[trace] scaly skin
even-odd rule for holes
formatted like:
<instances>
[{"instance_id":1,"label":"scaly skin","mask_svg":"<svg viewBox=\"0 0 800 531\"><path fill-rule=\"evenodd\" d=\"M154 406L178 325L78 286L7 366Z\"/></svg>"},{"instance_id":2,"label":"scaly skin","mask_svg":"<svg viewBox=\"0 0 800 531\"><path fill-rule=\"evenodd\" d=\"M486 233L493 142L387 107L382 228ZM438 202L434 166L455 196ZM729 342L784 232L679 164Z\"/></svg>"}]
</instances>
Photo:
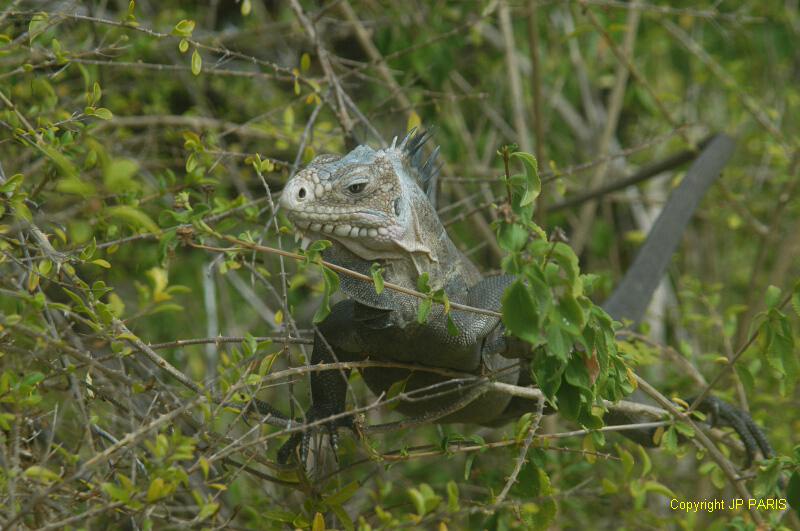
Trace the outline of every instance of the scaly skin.
<instances>
[{"instance_id":1,"label":"scaly skin","mask_svg":"<svg viewBox=\"0 0 800 531\"><path fill-rule=\"evenodd\" d=\"M451 301L499 312L504 288L514 280L511 276L481 277L476 267L454 246L437 216L432 199L435 191L437 149L424 165L420 156L427 136L410 133L400 144L377 150L361 145L345 156L325 155L316 158L287 184L279 201L282 209L299 230L312 239L330 239L333 245L323 253L326 260L367 275L373 262L381 263L385 280L415 290L419 276L427 272L432 289L443 289ZM378 295L372 285L341 275L341 289L349 299L335 305L330 315L319 327L312 354L311 364L369 359L410 363L480 374L495 372L497 380L513 384L529 384L527 367L515 360L524 354L524 345L505 335L503 325L497 317L456 310L449 312L460 332L456 337L448 333L443 308L435 306L424 325L416 320L419 299L386 289ZM396 410L407 415L451 422L497 425L535 408L535 404L496 392L483 393L472 400L470 393L445 377L428 372L383 368L362 369L362 377L377 396L387 392L394 383L406 379L405 392L441 384L415 401L401 403ZM689 174L680 187L683 195L698 195L688 209L684 203L663 214L657 223L659 243L648 240L660 250L655 261L632 268L622 283L631 294L612 294L613 318L638 320L642 315L627 310L634 302L638 311L642 297L649 299L699 198L718 174L731 147L712 143L709 156L697 162L699 170ZM319 420L344 411L348 371L320 371L311 374L312 404L305 419ZM299 444L304 458L308 440L308 433L294 435L279 452L279 461L286 462ZM337 427L353 425L351 418L326 425L335 444ZM649 432L631 434L631 438L652 444ZM616 423L633 421L637 419L615 418ZM754 440L750 433L742 435L743 440ZM751 427L752 421L732 425Z\"/></svg>"}]
</instances>

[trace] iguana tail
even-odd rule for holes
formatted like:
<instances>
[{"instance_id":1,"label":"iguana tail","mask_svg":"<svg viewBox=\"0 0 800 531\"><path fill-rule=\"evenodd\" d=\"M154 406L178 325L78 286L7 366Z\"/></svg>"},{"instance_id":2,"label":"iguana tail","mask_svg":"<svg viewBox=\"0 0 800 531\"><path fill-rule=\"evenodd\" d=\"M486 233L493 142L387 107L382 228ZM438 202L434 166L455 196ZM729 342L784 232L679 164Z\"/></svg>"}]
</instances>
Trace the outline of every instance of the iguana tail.
<instances>
[{"instance_id":1,"label":"iguana tail","mask_svg":"<svg viewBox=\"0 0 800 531\"><path fill-rule=\"evenodd\" d=\"M624 319L637 323L641 320L653 294L661 280L692 216L707 190L720 174L722 169L732 155L734 148L734 140L727 135L719 134L708 143L690 167L677 189L672 192L630 268L603 307L613 319L620 321Z\"/></svg>"}]
</instances>

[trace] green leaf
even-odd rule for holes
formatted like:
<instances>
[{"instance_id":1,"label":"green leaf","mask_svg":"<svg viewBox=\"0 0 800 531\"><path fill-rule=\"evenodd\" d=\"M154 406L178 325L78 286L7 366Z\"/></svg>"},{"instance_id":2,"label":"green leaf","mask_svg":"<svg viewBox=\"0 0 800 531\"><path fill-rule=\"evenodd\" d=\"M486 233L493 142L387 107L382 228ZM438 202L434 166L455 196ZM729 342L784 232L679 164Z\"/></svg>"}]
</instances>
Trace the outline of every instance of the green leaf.
<instances>
[{"instance_id":1,"label":"green leaf","mask_svg":"<svg viewBox=\"0 0 800 531\"><path fill-rule=\"evenodd\" d=\"M177 36L184 37L191 37L192 33L195 28L196 23L192 20L188 19L184 19L177 23L173 29L172 34Z\"/></svg>"},{"instance_id":2,"label":"green leaf","mask_svg":"<svg viewBox=\"0 0 800 531\"><path fill-rule=\"evenodd\" d=\"M93 84L91 92L87 92L87 106L93 107L99 102L102 96L102 91L99 83L95 81Z\"/></svg>"},{"instance_id":3,"label":"green leaf","mask_svg":"<svg viewBox=\"0 0 800 531\"><path fill-rule=\"evenodd\" d=\"M384 280L382 276L383 268L377 263L373 263L370 268L370 272L374 285L376 293L380 295L384 290Z\"/></svg>"},{"instance_id":4,"label":"green leaf","mask_svg":"<svg viewBox=\"0 0 800 531\"><path fill-rule=\"evenodd\" d=\"M121 158L111 160L104 168L104 183L106 187L117 192L134 192L140 189L139 183L135 182L133 178L139 170L139 165L135 160Z\"/></svg>"},{"instance_id":5,"label":"green leaf","mask_svg":"<svg viewBox=\"0 0 800 531\"><path fill-rule=\"evenodd\" d=\"M539 330L540 317L538 313L535 300L528 287L521 280L517 280L507 287L501 301L502 306L503 322L508 329L516 336L532 344L537 345L543 343L543 338Z\"/></svg>"},{"instance_id":6,"label":"green leaf","mask_svg":"<svg viewBox=\"0 0 800 531\"><path fill-rule=\"evenodd\" d=\"M112 120L113 116L112 112L106 108L100 107L92 110L91 115L104 120Z\"/></svg>"},{"instance_id":7,"label":"green leaf","mask_svg":"<svg viewBox=\"0 0 800 531\"><path fill-rule=\"evenodd\" d=\"M32 45L36 37L45 31L49 25L49 14L42 12L33 15L28 26L28 34L29 44Z\"/></svg>"},{"instance_id":8,"label":"green leaf","mask_svg":"<svg viewBox=\"0 0 800 531\"><path fill-rule=\"evenodd\" d=\"M525 192L520 202L520 206L523 207L533 203L541 192L541 181L538 172L538 164L536 158L531 154L523 152L515 152L509 157L519 159L523 164L525 171Z\"/></svg>"},{"instance_id":9,"label":"green leaf","mask_svg":"<svg viewBox=\"0 0 800 531\"><path fill-rule=\"evenodd\" d=\"M202 58L200 54L197 49L194 49L191 58L191 70L192 74L196 76L200 74L202 67Z\"/></svg>"},{"instance_id":10,"label":"green leaf","mask_svg":"<svg viewBox=\"0 0 800 531\"><path fill-rule=\"evenodd\" d=\"M567 293L559 302L558 307L558 314L560 318L558 322L559 325L573 335L580 335L586 324L586 315L583 310L574 297Z\"/></svg>"},{"instance_id":11,"label":"green leaf","mask_svg":"<svg viewBox=\"0 0 800 531\"><path fill-rule=\"evenodd\" d=\"M397 381L392 384L386 394L386 401L390 400L396 397L404 391L408 381L410 374L409 376L403 379ZM386 405L390 409L396 409L400 405L400 401L393 401Z\"/></svg>"},{"instance_id":12,"label":"green leaf","mask_svg":"<svg viewBox=\"0 0 800 531\"><path fill-rule=\"evenodd\" d=\"M90 182L82 180L76 177L73 178L65 178L58 181L56 185L56 190L61 193L78 195L84 197L89 197L96 194L96 187Z\"/></svg>"},{"instance_id":13,"label":"green leaf","mask_svg":"<svg viewBox=\"0 0 800 531\"><path fill-rule=\"evenodd\" d=\"M786 490L786 496L788 504L794 509L798 516L800 516L800 472L796 471L790 477Z\"/></svg>"},{"instance_id":14,"label":"green leaf","mask_svg":"<svg viewBox=\"0 0 800 531\"><path fill-rule=\"evenodd\" d=\"M422 517L426 514L425 505L425 500L421 492L417 489L412 487L412 488L407 489L407 493L411 500L416 510L418 516Z\"/></svg>"},{"instance_id":15,"label":"green leaf","mask_svg":"<svg viewBox=\"0 0 800 531\"><path fill-rule=\"evenodd\" d=\"M446 325L447 331L450 336L457 337L461 332L449 312L446 317Z\"/></svg>"},{"instance_id":16,"label":"green leaf","mask_svg":"<svg viewBox=\"0 0 800 531\"><path fill-rule=\"evenodd\" d=\"M356 493L360 487L360 483L358 481L354 481L342 487L339 491L324 499L324 503L329 506L342 505Z\"/></svg>"},{"instance_id":17,"label":"green leaf","mask_svg":"<svg viewBox=\"0 0 800 531\"><path fill-rule=\"evenodd\" d=\"M498 245L504 250L511 253L519 252L523 249L529 238L529 232L523 225L504 223L499 226L497 237Z\"/></svg>"},{"instance_id":18,"label":"green leaf","mask_svg":"<svg viewBox=\"0 0 800 531\"><path fill-rule=\"evenodd\" d=\"M23 474L27 478L35 480L40 482L49 484L59 480L60 476L54 472L44 467L36 465L33 465L26 469Z\"/></svg>"},{"instance_id":19,"label":"green leaf","mask_svg":"<svg viewBox=\"0 0 800 531\"><path fill-rule=\"evenodd\" d=\"M765 303L768 309L777 308L780 302L781 294L781 289L774 285L770 285L767 289L765 296Z\"/></svg>"},{"instance_id":20,"label":"green leaf","mask_svg":"<svg viewBox=\"0 0 800 531\"><path fill-rule=\"evenodd\" d=\"M430 293L431 289L429 285L429 276L428 272L424 272L420 274L417 280L417 290L422 293Z\"/></svg>"},{"instance_id":21,"label":"green leaf","mask_svg":"<svg viewBox=\"0 0 800 531\"><path fill-rule=\"evenodd\" d=\"M417 313L417 323L424 324L427 320L429 315L432 307L432 302L433 302L431 298L425 298L420 301L418 306Z\"/></svg>"},{"instance_id":22,"label":"green leaf","mask_svg":"<svg viewBox=\"0 0 800 531\"><path fill-rule=\"evenodd\" d=\"M800 317L800 283L798 283L792 296L791 300L791 304L797 316Z\"/></svg>"},{"instance_id":23,"label":"green leaf","mask_svg":"<svg viewBox=\"0 0 800 531\"><path fill-rule=\"evenodd\" d=\"M49 158L50 158L59 169L65 177L78 179L78 172L76 166L65 156L53 147L49 145L36 143L34 146L45 154Z\"/></svg>"},{"instance_id":24,"label":"green leaf","mask_svg":"<svg viewBox=\"0 0 800 531\"><path fill-rule=\"evenodd\" d=\"M4 184L0 184L0 193L12 193L16 191L22 183L23 179L23 174L18 173L8 178Z\"/></svg>"},{"instance_id":25,"label":"green leaf","mask_svg":"<svg viewBox=\"0 0 800 531\"><path fill-rule=\"evenodd\" d=\"M165 483L163 479L157 477L152 480L150 484L146 495L146 499L148 503L152 503L163 497L165 495L166 487Z\"/></svg>"},{"instance_id":26,"label":"green leaf","mask_svg":"<svg viewBox=\"0 0 800 531\"><path fill-rule=\"evenodd\" d=\"M670 451L676 451L678 447L678 434L676 429L674 425L669 427L664 433L662 440L662 444L664 448Z\"/></svg>"},{"instance_id":27,"label":"green leaf","mask_svg":"<svg viewBox=\"0 0 800 531\"><path fill-rule=\"evenodd\" d=\"M201 509L196 518L200 521L204 520L216 513L219 510L220 504L216 502L211 502L205 503L201 506Z\"/></svg>"},{"instance_id":28,"label":"green leaf","mask_svg":"<svg viewBox=\"0 0 800 531\"><path fill-rule=\"evenodd\" d=\"M452 513L456 513L460 510L459 503L459 490L457 484L451 480L447 482L446 488L448 495L448 511Z\"/></svg>"},{"instance_id":29,"label":"green leaf","mask_svg":"<svg viewBox=\"0 0 800 531\"><path fill-rule=\"evenodd\" d=\"M104 211L108 217L128 224L137 229L142 229L150 233L156 234L160 233L160 229L150 217L142 211L134 207L126 205L119 205L110 207Z\"/></svg>"},{"instance_id":30,"label":"green leaf","mask_svg":"<svg viewBox=\"0 0 800 531\"><path fill-rule=\"evenodd\" d=\"M330 298L339 288L339 278L336 272L322 265L323 280L324 282L323 295L323 299L313 318L313 322L316 324L320 323L325 320L331 312L330 303Z\"/></svg>"}]
</instances>

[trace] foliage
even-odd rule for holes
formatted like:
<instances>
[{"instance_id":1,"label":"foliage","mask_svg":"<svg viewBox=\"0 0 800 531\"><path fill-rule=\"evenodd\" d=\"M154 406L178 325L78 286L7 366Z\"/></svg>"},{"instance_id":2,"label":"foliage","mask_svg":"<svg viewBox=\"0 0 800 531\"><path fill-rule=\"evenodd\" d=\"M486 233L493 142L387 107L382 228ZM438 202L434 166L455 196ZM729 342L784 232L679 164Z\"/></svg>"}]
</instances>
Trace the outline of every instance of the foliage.
<instances>
[{"instance_id":1,"label":"foliage","mask_svg":"<svg viewBox=\"0 0 800 531\"><path fill-rule=\"evenodd\" d=\"M771 527L796 527L800 493L798 323L800 319L800 203L797 199L800 95L795 48L800 22L792 3L674 2L669 6L596 0L569 2L309 2L85 2L68 11L61 3L20 0L0 8L0 525L39 528L396 528L483 529L684 527L753 529L759 514ZM359 437L342 431L337 462L323 444L318 468L308 473L275 465L276 448L297 427L248 408L255 398L297 418L308 400L305 382L312 325L324 319L337 295L340 272L322 262L323 241L296 251L291 226L273 206L286 179L320 152L342 152L354 138L376 146L414 126L434 123L446 162L438 193L440 216L453 238L484 272L502 270L520 276L503 298L503 321L514 335L533 349L532 378L560 415L543 420L533 412L502 428L422 425ZM662 201L682 175L681 170L563 209L562 202L590 192L702 140L716 130L737 135L736 157L704 201L644 325L632 332L612 322L599 306L634 255ZM750 411L776 448L776 456L758 463L745 483L755 497L795 501L788 511L670 511L670 501L730 500L739 494L707 449L682 443L697 436L685 419L666 415L657 433L663 450L651 451L599 428L602 410L634 389L634 371L671 398L695 396L711 381L714 394ZM363 427L400 419L392 410L404 396L402 381L379 403L354 371L348 395ZM450 300L420 278L420 320ZM727 460L743 462L730 437L719 443ZM379 292L391 288L375 266L368 276Z\"/></svg>"}]
</instances>

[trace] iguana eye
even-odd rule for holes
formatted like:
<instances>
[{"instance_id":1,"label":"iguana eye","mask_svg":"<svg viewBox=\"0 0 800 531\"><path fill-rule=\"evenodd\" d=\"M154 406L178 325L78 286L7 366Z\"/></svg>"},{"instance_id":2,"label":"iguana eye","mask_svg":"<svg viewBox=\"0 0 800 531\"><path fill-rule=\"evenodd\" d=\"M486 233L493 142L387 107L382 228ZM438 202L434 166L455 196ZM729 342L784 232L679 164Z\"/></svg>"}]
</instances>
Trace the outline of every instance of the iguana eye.
<instances>
[{"instance_id":1,"label":"iguana eye","mask_svg":"<svg viewBox=\"0 0 800 531\"><path fill-rule=\"evenodd\" d=\"M365 188L367 183L365 182L358 182L350 185L347 188L348 191L353 194L358 194L362 192Z\"/></svg>"}]
</instances>

